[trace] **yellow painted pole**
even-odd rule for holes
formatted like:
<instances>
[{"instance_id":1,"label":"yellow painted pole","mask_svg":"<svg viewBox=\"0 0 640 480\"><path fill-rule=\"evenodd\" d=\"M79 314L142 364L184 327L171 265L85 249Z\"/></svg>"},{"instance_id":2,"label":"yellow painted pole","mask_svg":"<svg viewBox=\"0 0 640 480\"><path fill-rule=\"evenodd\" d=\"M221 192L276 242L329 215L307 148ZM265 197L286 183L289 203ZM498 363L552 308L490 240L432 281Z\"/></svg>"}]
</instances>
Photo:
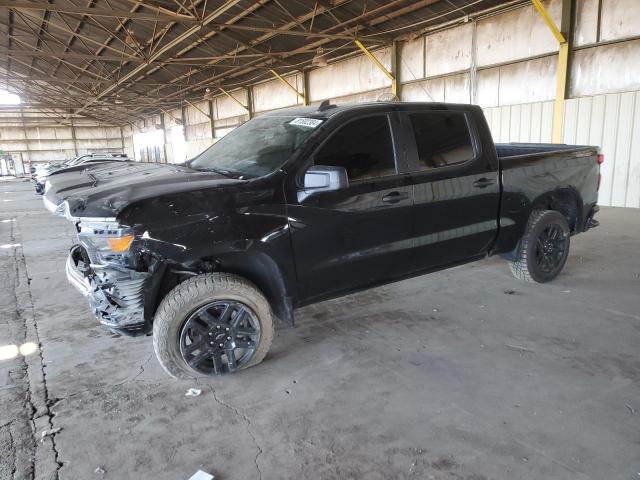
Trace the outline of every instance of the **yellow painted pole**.
<instances>
[{"instance_id":1,"label":"yellow painted pole","mask_svg":"<svg viewBox=\"0 0 640 480\"><path fill-rule=\"evenodd\" d=\"M559 46L557 70L556 75L556 92L554 104L554 108L552 134L552 143L562 143L563 138L564 108L567 77L569 50L569 44L563 34L557 27L543 4L538 0L530 0L558 42Z\"/></svg>"},{"instance_id":2,"label":"yellow painted pole","mask_svg":"<svg viewBox=\"0 0 640 480\"><path fill-rule=\"evenodd\" d=\"M553 20L544 6L539 0L531 0L533 5L541 16L545 22L552 33L555 37L559 44L564 43L567 41L564 36L560 31L555 24Z\"/></svg>"},{"instance_id":3,"label":"yellow painted pole","mask_svg":"<svg viewBox=\"0 0 640 480\"><path fill-rule=\"evenodd\" d=\"M397 89L396 80L393 74L387 70L387 68L366 48L357 38L354 42L363 52L376 66L379 69L392 81L392 94L397 95Z\"/></svg>"},{"instance_id":4,"label":"yellow painted pole","mask_svg":"<svg viewBox=\"0 0 640 480\"><path fill-rule=\"evenodd\" d=\"M222 91L225 95L231 99L247 111L248 114L251 115L250 109L246 106L234 96L223 88L219 87L220 91Z\"/></svg>"},{"instance_id":5,"label":"yellow painted pole","mask_svg":"<svg viewBox=\"0 0 640 480\"><path fill-rule=\"evenodd\" d=\"M271 73L280 81L290 89L296 93L301 99L304 105L307 105L305 95L301 93L286 80L274 70L270 69Z\"/></svg>"},{"instance_id":6,"label":"yellow painted pole","mask_svg":"<svg viewBox=\"0 0 640 480\"><path fill-rule=\"evenodd\" d=\"M559 44L558 62L556 76L556 94L554 104L554 113L552 139L552 143L563 143L564 109L568 65L569 49L569 44L566 42Z\"/></svg>"}]
</instances>

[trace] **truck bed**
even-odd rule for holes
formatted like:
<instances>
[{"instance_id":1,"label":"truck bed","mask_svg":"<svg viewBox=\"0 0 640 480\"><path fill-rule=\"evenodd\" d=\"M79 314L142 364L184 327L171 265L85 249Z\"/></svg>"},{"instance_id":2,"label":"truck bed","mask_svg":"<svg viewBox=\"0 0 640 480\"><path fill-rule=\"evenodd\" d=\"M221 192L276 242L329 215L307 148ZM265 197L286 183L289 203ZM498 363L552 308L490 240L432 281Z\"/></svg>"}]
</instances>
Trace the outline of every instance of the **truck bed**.
<instances>
[{"instance_id":1,"label":"truck bed","mask_svg":"<svg viewBox=\"0 0 640 480\"><path fill-rule=\"evenodd\" d=\"M567 153L570 151L577 151L587 149L592 149L595 147L561 144L526 143L501 143L499 144L495 144L497 155L500 159L500 160L523 156L542 155L546 155L556 153Z\"/></svg>"}]
</instances>

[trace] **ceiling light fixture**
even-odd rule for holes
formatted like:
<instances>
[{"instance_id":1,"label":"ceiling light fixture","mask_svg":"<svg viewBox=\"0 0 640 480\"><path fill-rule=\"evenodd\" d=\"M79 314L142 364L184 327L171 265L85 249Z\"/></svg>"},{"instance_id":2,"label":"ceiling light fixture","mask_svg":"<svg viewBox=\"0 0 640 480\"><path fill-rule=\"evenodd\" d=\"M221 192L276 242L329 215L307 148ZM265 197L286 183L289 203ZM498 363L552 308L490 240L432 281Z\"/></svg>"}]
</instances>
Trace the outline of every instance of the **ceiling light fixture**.
<instances>
[{"instance_id":1,"label":"ceiling light fixture","mask_svg":"<svg viewBox=\"0 0 640 480\"><path fill-rule=\"evenodd\" d=\"M324 54L324 49L320 47L320 48L317 49L316 53L311 62L312 67L324 67L328 65L327 60Z\"/></svg>"}]
</instances>

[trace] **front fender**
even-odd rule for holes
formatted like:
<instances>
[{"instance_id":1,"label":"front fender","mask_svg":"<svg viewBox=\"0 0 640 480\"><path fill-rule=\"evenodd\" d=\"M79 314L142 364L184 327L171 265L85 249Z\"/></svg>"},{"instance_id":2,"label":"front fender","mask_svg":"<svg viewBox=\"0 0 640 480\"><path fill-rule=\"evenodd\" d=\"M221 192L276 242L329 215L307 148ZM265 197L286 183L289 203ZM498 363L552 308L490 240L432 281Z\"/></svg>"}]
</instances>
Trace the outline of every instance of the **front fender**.
<instances>
[{"instance_id":1,"label":"front fender","mask_svg":"<svg viewBox=\"0 0 640 480\"><path fill-rule=\"evenodd\" d=\"M287 217L274 211L250 212L235 212L232 216L200 215L188 218L178 224L137 226L138 236L132 247L143 255L149 255L167 264L167 273L184 271L198 273L213 271L222 271L242 276L255 284L267 297L276 316L289 324L293 324L293 307L297 301L298 294Z\"/></svg>"}]
</instances>

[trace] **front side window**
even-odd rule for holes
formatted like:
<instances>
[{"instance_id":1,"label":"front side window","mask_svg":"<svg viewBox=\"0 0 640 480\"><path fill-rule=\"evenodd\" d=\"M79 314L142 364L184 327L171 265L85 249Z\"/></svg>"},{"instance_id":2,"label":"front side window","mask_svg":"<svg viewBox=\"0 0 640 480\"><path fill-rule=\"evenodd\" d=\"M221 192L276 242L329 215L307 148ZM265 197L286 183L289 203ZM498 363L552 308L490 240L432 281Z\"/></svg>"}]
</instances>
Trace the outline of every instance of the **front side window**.
<instances>
[{"instance_id":1,"label":"front side window","mask_svg":"<svg viewBox=\"0 0 640 480\"><path fill-rule=\"evenodd\" d=\"M293 153L297 151L323 120L311 118L287 116L269 117L254 118L232 131L188 163L189 167L198 170L208 170L221 173L225 175L254 178L270 174L282 166Z\"/></svg>"},{"instance_id":2,"label":"front side window","mask_svg":"<svg viewBox=\"0 0 640 480\"><path fill-rule=\"evenodd\" d=\"M474 153L469 128L464 114L453 112L426 112L408 114L413 127L418 153L418 170L420 171L449 166L463 163L474 158Z\"/></svg>"},{"instance_id":3,"label":"front side window","mask_svg":"<svg viewBox=\"0 0 640 480\"><path fill-rule=\"evenodd\" d=\"M355 120L340 128L321 148L315 157L315 165L319 165L343 167L347 170L349 180L354 181L391 175L396 174L395 158L389 123L386 115L379 115Z\"/></svg>"}]
</instances>

